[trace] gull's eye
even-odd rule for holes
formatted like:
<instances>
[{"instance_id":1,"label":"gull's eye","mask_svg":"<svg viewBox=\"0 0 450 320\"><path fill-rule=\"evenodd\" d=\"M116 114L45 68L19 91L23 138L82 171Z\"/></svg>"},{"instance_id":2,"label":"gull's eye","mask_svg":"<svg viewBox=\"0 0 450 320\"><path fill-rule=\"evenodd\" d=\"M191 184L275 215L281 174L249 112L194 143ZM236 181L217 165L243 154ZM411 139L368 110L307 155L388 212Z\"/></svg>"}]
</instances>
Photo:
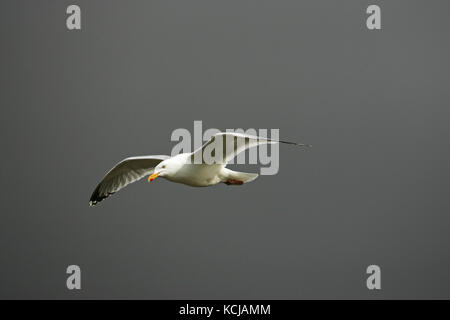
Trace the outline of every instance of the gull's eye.
<instances>
[{"instance_id":1,"label":"gull's eye","mask_svg":"<svg viewBox=\"0 0 450 320\"><path fill-rule=\"evenodd\" d=\"M164 164L162 167L163 169L167 167L165 166Z\"/></svg>"}]
</instances>

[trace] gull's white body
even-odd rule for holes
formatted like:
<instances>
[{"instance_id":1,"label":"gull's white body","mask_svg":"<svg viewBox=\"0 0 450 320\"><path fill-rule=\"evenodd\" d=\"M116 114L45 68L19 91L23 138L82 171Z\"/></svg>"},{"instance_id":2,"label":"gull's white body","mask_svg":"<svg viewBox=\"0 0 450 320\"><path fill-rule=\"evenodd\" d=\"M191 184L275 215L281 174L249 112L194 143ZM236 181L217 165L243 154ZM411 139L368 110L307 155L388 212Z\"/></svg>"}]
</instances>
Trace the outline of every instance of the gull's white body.
<instances>
[{"instance_id":1,"label":"gull's white body","mask_svg":"<svg viewBox=\"0 0 450 320\"><path fill-rule=\"evenodd\" d=\"M171 170L165 173L161 173L160 176L172 182L180 183L195 187L205 187L214 185L222 182L225 183L232 180L238 180L239 177L246 180L242 182L249 182L255 179L259 175L255 174L236 172L225 168L226 164L196 164L190 163L191 153L183 153L161 162L155 170L156 171L158 167L166 166L166 168L170 166Z\"/></svg>"},{"instance_id":2,"label":"gull's white body","mask_svg":"<svg viewBox=\"0 0 450 320\"><path fill-rule=\"evenodd\" d=\"M209 165L197 164L191 164L189 161L191 154L187 153L182 153L162 162L161 165L173 165L174 169L173 171L167 174L159 175L162 177L170 181L184 184L195 187L202 187L214 185L222 181L223 175L221 175L222 170L225 166L221 164L213 164Z\"/></svg>"},{"instance_id":3,"label":"gull's white body","mask_svg":"<svg viewBox=\"0 0 450 320\"><path fill-rule=\"evenodd\" d=\"M266 138L252 136L236 133L219 133L214 136L200 148L191 153L184 153L171 157L162 155L158 156L144 156L127 158L120 162L107 173L92 194L90 201L90 205L94 205L123 188L127 185L140 179L147 175L153 180L152 176L165 178L170 181L187 185L194 187L205 187L214 185L220 183L225 183L228 185L240 185L254 180L259 174L232 171L226 168L226 163L236 156L239 153L249 148L262 144L270 144L280 142L302 146L306 145L289 142L271 140ZM208 164L202 161L198 163L192 160L197 156L203 156L207 146L219 139L222 139L224 144L222 158L220 162L212 162ZM239 144L235 142L240 139L245 143Z\"/></svg>"}]
</instances>

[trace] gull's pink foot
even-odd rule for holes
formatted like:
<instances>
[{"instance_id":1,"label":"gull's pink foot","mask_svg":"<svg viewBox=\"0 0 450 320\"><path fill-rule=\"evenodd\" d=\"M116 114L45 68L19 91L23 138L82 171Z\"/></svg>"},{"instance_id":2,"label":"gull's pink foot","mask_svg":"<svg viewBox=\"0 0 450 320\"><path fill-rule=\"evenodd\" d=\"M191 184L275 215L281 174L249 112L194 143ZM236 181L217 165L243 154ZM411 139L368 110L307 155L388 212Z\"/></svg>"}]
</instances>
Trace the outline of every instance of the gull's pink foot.
<instances>
[{"instance_id":1,"label":"gull's pink foot","mask_svg":"<svg viewBox=\"0 0 450 320\"><path fill-rule=\"evenodd\" d=\"M232 179L228 179L225 183L225 184L230 185L242 185L244 182L240 180Z\"/></svg>"}]
</instances>

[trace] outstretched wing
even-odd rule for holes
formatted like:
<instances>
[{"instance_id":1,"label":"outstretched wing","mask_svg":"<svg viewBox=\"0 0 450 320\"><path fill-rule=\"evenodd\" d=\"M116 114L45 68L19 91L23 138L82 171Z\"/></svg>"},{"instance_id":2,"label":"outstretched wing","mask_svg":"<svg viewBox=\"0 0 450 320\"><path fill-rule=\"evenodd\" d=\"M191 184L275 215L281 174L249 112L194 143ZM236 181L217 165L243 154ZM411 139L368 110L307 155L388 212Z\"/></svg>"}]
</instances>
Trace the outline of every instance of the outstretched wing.
<instances>
[{"instance_id":1,"label":"outstretched wing","mask_svg":"<svg viewBox=\"0 0 450 320\"><path fill-rule=\"evenodd\" d=\"M94 205L118 191L127 185L136 181L153 172L153 169L162 161L171 157L164 155L157 155L153 156L143 156L126 158L120 162L109 171L98 185L92 194L89 203L92 207Z\"/></svg>"},{"instance_id":2,"label":"outstretched wing","mask_svg":"<svg viewBox=\"0 0 450 320\"><path fill-rule=\"evenodd\" d=\"M310 145L278 140L269 139L267 138L239 133L229 132L220 132L215 135L201 147L193 152L191 155L191 162L196 163L205 163L209 164L216 163L220 163L225 164L232 159L238 154L250 148L263 144L268 144L283 143L301 146L309 147Z\"/></svg>"}]
</instances>

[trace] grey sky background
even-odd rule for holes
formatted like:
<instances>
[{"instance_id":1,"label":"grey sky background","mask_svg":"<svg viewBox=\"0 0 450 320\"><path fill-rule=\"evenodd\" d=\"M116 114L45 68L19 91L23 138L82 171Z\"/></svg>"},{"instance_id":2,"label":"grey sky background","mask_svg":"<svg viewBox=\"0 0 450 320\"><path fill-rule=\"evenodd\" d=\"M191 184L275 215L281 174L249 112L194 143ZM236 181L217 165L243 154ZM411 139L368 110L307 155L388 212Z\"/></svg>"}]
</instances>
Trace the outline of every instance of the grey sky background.
<instances>
[{"instance_id":1,"label":"grey sky background","mask_svg":"<svg viewBox=\"0 0 450 320\"><path fill-rule=\"evenodd\" d=\"M192 299L415 298L450 298L450 167L449 129L450 82L449 1L338 1L324 0L238 1L164 1L0 1L1 61L1 149L0 298L86 298ZM150 184L143 182L132 184L95 208L88 207L89 195L107 170L119 160L132 155L169 154L174 144L169 137L175 128L193 128L193 120L202 120L204 128L279 128L282 139L314 144L309 151L280 145L280 174L264 176L242 187L191 188L159 179ZM82 31L67 31L65 23L67 5L77 3L82 9ZM77 292L66 290L66 266L77 263L82 269L82 290ZM365 268L372 263L382 267L382 291L367 291ZM369 31L365 25L367 5L378 4L382 10L382 31ZM258 166L239 167L256 173Z\"/></svg>"}]
</instances>

